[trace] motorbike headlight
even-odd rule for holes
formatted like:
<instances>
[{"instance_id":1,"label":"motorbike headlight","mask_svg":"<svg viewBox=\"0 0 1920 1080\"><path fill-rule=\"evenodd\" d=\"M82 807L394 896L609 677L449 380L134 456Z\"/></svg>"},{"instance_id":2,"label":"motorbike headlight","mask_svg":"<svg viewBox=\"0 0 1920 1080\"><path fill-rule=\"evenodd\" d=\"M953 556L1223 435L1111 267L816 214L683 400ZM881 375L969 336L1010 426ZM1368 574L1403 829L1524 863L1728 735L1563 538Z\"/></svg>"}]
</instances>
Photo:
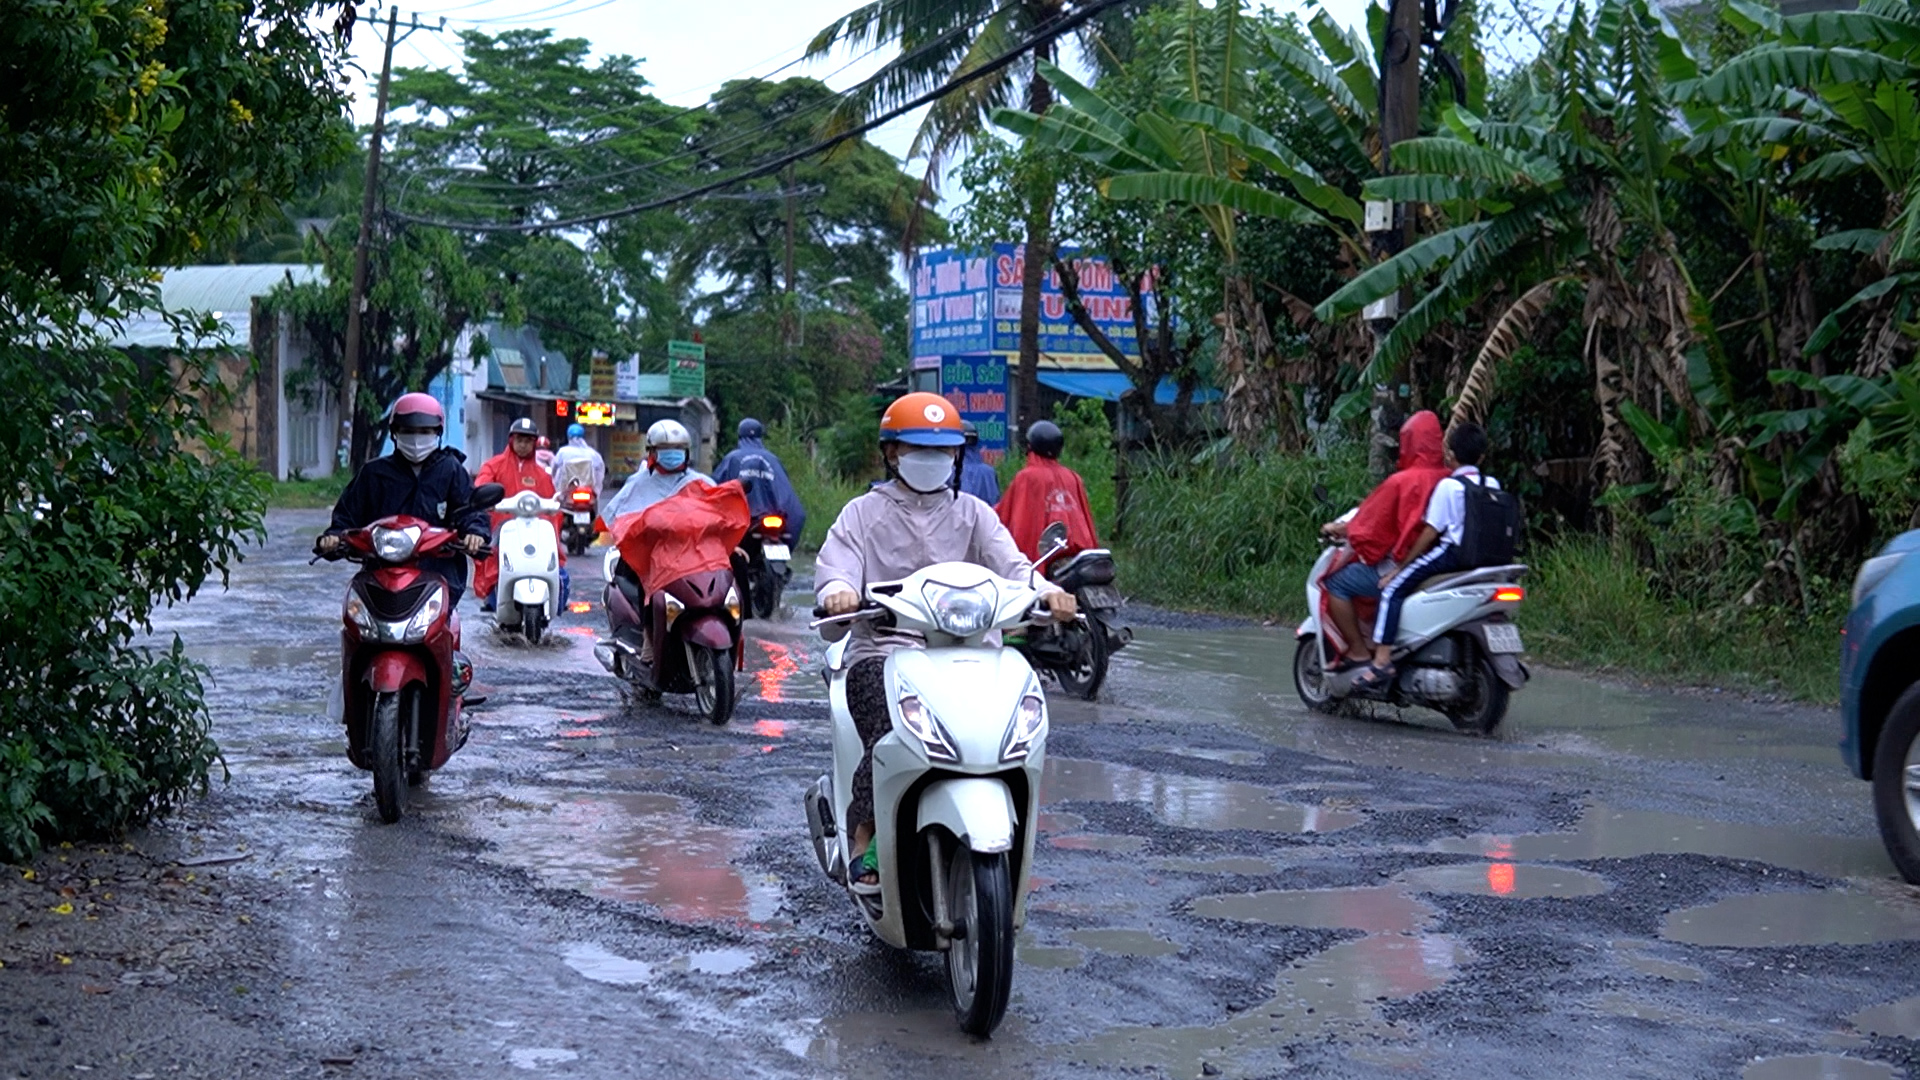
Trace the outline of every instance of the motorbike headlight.
<instances>
[{"instance_id":1,"label":"motorbike headlight","mask_svg":"<svg viewBox=\"0 0 1920 1080\"><path fill-rule=\"evenodd\" d=\"M736 622L740 621L742 614L742 608L741 599L736 586L730 586L725 599L725 607Z\"/></svg>"},{"instance_id":2,"label":"motorbike headlight","mask_svg":"<svg viewBox=\"0 0 1920 1080\"><path fill-rule=\"evenodd\" d=\"M343 615L346 621L356 626L364 636L379 637L378 627L365 602L357 591L350 590L343 606Z\"/></svg>"},{"instance_id":3,"label":"motorbike headlight","mask_svg":"<svg viewBox=\"0 0 1920 1080\"><path fill-rule=\"evenodd\" d=\"M422 605L407 622L400 639L408 643L423 642L431 626L438 618L446 606L447 590L444 586L436 586Z\"/></svg>"},{"instance_id":4,"label":"motorbike headlight","mask_svg":"<svg viewBox=\"0 0 1920 1080\"><path fill-rule=\"evenodd\" d=\"M923 589L923 595L934 618L935 625L943 632L958 637L968 637L986 630L992 625L998 606L997 590L990 582L967 588L958 588L929 582Z\"/></svg>"},{"instance_id":5,"label":"motorbike headlight","mask_svg":"<svg viewBox=\"0 0 1920 1080\"><path fill-rule=\"evenodd\" d=\"M669 629L685 610L685 605L673 595L667 595L664 599L665 621L666 625Z\"/></svg>"},{"instance_id":6,"label":"motorbike headlight","mask_svg":"<svg viewBox=\"0 0 1920 1080\"><path fill-rule=\"evenodd\" d=\"M1027 692L1020 701L1011 719L1001 752L1001 761L1008 762L1023 760L1028 757L1033 743L1041 737L1047 725L1047 716L1044 699L1040 694L1037 686L1030 685Z\"/></svg>"},{"instance_id":7,"label":"motorbike headlight","mask_svg":"<svg viewBox=\"0 0 1920 1080\"><path fill-rule=\"evenodd\" d=\"M903 724L923 745L928 756L932 760L955 762L959 761L959 755L944 728L917 696L907 695L898 700Z\"/></svg>"},{"instance_id":8,"label":"motorbike headlight","mask_svg":"<svg viewBox=\"0 0 1920 1080\"><path fill-rule=\"evenodd\" d=\"M525 517L538 516L540 509L540 500L537 494L529 491L521 494L516 504L518 514Z\"/></svg>"},{"instance_id":9,"label":"motorbike headlight","mask_svg":"<svg viewBox=\"0 0 1920 1080\"><path fill-rule=\"evenodd\" d=\"M372 543L376 556L386 562L400 562L412 557L421 535L421 529L415 525L400 529L376 528L372 530Z\"/></svg>"},{"instance_id":10,"label":"motorbike headlight","mask_svg":"<svg viewBox=\"0 0 1920 1080\"><path fill-rule=\"evenodd\" d=\"M1894 571L1909 553L1905 551L1880 555L1867 559L1860 567L1852 587L1851 600L1852 606L1858 606L1863 597Z\"/></svg>"}]
</instances>

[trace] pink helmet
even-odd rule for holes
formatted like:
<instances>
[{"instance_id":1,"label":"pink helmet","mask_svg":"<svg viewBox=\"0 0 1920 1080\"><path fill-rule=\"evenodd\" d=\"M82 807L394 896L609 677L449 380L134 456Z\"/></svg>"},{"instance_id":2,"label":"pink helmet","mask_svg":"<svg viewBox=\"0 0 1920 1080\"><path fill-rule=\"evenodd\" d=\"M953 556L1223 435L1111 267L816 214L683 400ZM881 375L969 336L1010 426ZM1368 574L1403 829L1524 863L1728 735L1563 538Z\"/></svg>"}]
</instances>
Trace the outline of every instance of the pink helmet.
<instances>
[{"instance_id":1,"label":"pink helmet","mask_svg":"<svg viewBox=\"0 0 1920 1080\"><path fill-rule=\"evenodd\" d=\"M391 411L391 427L430 428L441 431L444 427L444 411L440 403L428 393L412 392L403 395L396 400Z\"/></svg>"}]
</instances>

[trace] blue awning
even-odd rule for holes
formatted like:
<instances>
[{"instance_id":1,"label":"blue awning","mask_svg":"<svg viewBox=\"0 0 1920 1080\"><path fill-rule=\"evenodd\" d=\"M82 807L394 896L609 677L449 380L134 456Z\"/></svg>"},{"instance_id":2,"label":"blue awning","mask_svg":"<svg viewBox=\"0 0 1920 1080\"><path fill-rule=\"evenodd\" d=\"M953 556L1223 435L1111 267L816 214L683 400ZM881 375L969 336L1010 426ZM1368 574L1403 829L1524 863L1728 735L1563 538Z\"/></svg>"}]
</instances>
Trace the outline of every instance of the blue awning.
<instances>
[{"instance_id":1,"label":"blue awning","mask_svg":"<svg viewBox=\"0 0 1920 1080\"><path fill-rule=\"evenodd\" d=\"M1037 374L1040 383L1071 397L1091 398L1108 401L1116 401L1132 387L1130 379L1121 372L1074 372L1042 371ZM1171 378L1163 378L1156 388L1155 403L1161 405L1172 405L1177 395L1177 386ZM1197 387L1191 398L1196 404L1218 400L1222 396L1217 389L1210 387Z\"/></svg>"}]
</instances>

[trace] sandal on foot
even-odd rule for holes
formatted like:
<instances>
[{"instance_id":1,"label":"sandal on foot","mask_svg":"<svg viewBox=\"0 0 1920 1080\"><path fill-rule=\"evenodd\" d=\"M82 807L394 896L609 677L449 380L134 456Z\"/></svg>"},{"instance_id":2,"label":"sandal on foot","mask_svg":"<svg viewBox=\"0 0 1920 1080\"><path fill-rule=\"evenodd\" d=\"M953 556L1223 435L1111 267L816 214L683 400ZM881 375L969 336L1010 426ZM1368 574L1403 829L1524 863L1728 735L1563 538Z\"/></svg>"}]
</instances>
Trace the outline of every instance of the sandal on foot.
<instances>
[{"instance_id":1,"label":"sandal on foot","mask_svg":"<svg viewBox=\"0 0 1920 1080\"><path fill-rule=\"evenodd\" d=\"M849 870L848 879L848 886L854 893L865 896L878 896L881 891L877 854L877 839L870 840L866 849L853 863ZM875 880L871 883L860 881L866 874L872 874Z\"/></svg>"},{"instance_id":2,"label":"sandal on foot","mask_svg":"<svg viewBox=\"0 0 1920 1080\"><path fill-rule=\"evenodd\" d=\"M1391 686L1397 673L1395 667L1390 663L1384 666L1373 663L1368 663L1365 670L1355 677L1350 688L1355 692L1382 692Z\"/></svg>"},{"instance_id":3,"label":"sandal on foot","mask_svg":"<svg viewBox=\"0 0 1920 1080\"><path fill-rule=\"evenodd\" d=\"M1343 674L1364 666L1368 665L1370 661L1363 659L1357 659L1341 655L1327 670L1327 674Z\"/></svg>"}]
</instances>

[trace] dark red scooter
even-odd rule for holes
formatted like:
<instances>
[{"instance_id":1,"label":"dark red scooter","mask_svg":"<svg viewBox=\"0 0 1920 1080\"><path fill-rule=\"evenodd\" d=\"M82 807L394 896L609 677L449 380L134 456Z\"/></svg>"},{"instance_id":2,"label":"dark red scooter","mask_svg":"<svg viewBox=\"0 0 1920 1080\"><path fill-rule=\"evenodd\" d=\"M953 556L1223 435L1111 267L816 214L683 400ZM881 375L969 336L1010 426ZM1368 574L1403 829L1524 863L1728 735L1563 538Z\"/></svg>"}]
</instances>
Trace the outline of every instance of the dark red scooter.
<instances>
[{"instance_id":1,"label":"dark red scooter","mask_svg":"<svg viewBox=\"0 0 1920 1080\"><path fill-rule=\"evenodd\" d=\"M466 742L468 726L462 710L464 694L472 679L472 667L459 652L460 627L444 577L419 565L423 558L451 555L460 534L411 516L392 516L344 534L342 547L319 557L363 564L349 585L343 611L340 717L346 723L348 756L353 765L372 772L379 815L385 823L397 822L404 812L410 786L421 783L427 773L442 766ZM472 506L490 506L504 498L504 487L488 483L475 490Z\"/></svg>"}]
</instances>

